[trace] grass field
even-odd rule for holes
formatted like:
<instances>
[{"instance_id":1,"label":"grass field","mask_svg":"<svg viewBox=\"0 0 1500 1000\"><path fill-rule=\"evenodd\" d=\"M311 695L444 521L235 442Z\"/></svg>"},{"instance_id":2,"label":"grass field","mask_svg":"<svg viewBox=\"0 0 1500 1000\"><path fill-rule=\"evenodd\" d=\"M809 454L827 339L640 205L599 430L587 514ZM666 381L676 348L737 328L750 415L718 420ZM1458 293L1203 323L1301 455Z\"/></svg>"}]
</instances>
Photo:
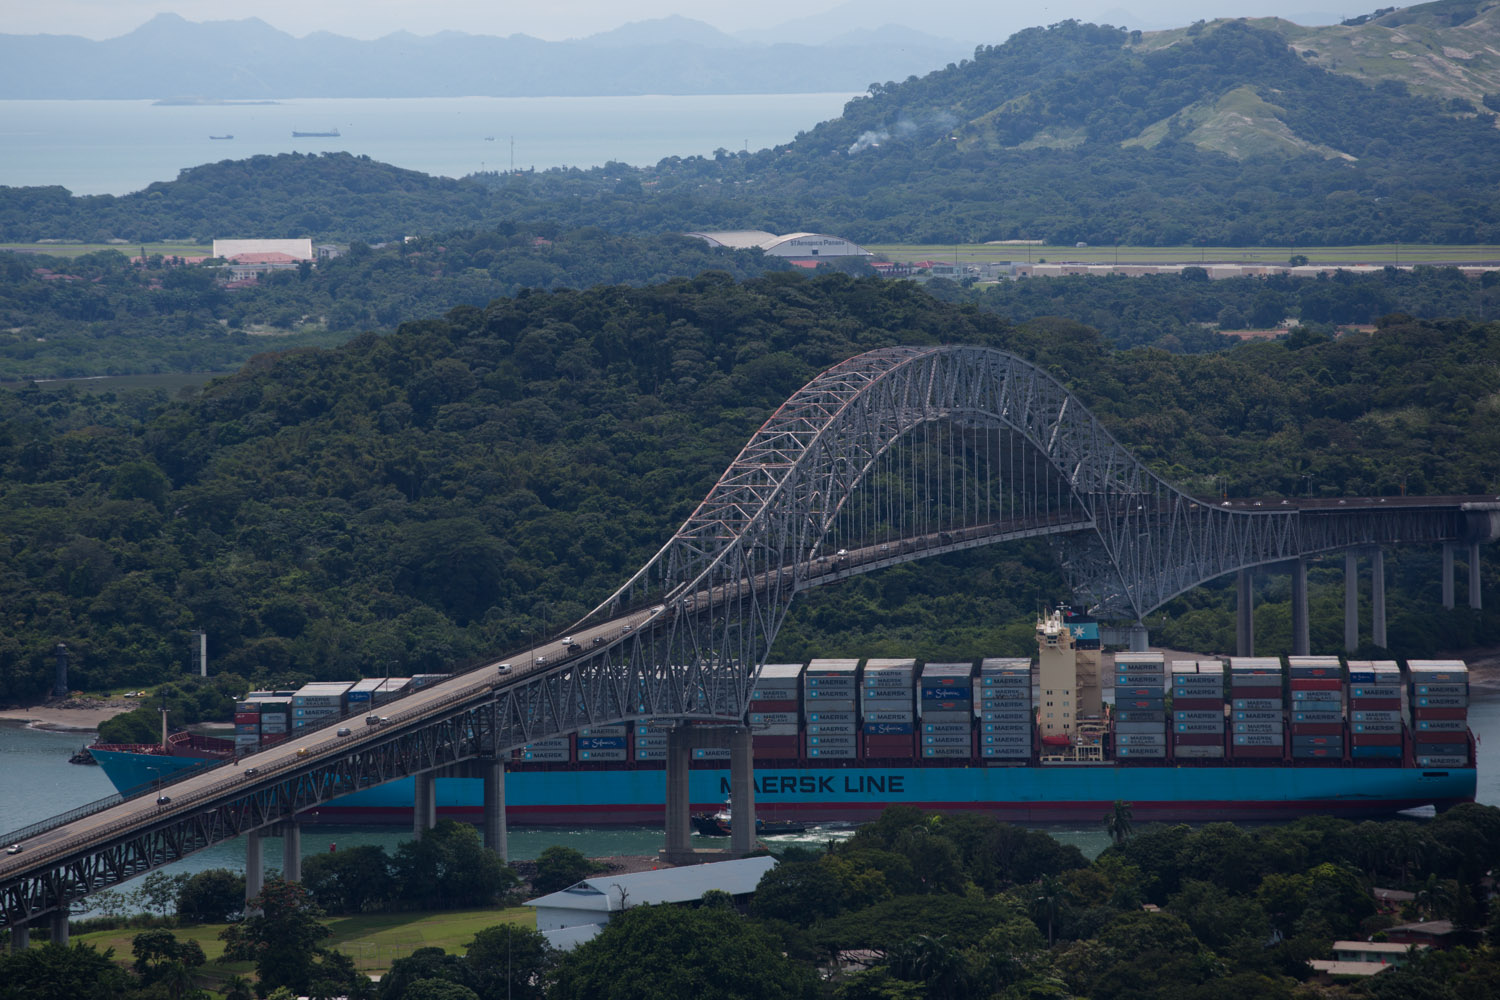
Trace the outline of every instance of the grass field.
<instances>
[{"instance_id":1,"label":"grass field","mask_svg":"<svg viewBox=\"0 0 1500 1000\"><path fill-rule=\"evenodd\" d=\"M46 379L36 383L42 390L57 390L70 387L80 392L120 392L138 389L162 389L170 396L175 397L185 392L190 394L202 388L211 379L233 373L229 372L213 373L170 373ZM31 383L22 381L8 382L0 380L0 388L18 388Z\"/></svg>"},{"instance_id":2,"label":"grass field","mask_svg":"<svg viewBox=\"0 0 1500 1000\"><path fill-rule=\"evenodd\" d=\"M334 933L323 944L352 958L358 970L372 976L385 973L396 959L406 957L422 947L439 947L451 954L461 954L478 931L503 923L514 923L529 927L535 927L534 911L525 907L505 909L465 910L440 913L385 914L327 918L324 922ZM235 974L253 978L252 962L217 963L225 948L218 935L225 925L207 924L174 929L177 939L197 941L208 960L195 977L198 986L220 991L224 981ZM92 945L100 951L113 947L115 960L127 965L132 961L131 942L139 929L122 929L74 935L71 940Z\"/></svg>"},{"instance_id":3,"label":"grass field","mask_svg":"<svg viewBox=\"0 0 1500 1000\"><path fill-rule=\"evenodd\" d=\"M164 242L139 244L119 243L37 243L0 243L0 251L9 251L39 253L62 257L74 257L96 252L113 250L130 257L139 256L143 246L147 255L195 257L210 255L213 245L182 242Z\"/></svg>"},{"instance_id":4,"label":"grass field","mask_svg":"<svg viewBox=\"0 0 1500 1000\"><path fill-rule=\"evenodd\" d=\"M1293 254L1305 255L1312 264L1477 264L1500 263L1500 245L1434 245L1398 244L1333 247L1165 247L1044 245L1030 246L983 244L952 245L864 244L864 248L899 263L927 259L976 263L1006 261L1061 262L1167 264L1178 263L1286 263ZM0 249L71 257L104 250L115 250L134 257L140 253L141 245L65 243L0 243ZM211 252L211 245L174 242L144 244L147 255L182 256L204 256Z\"/></svg>"},{"instance_id":5,"label":"grass field","mask_svg":"<svg viewBox=\"0 0 1500 1000\"><path fill-rule=\"evenodd\" d=\"M1440 265L1500 263L1500 245L1377 245L1334 247L1167 247L1034 245L1030 246L987 244L952 245L862 244L863 248L897 263L929 260L964 263L1026 262L1072 262L1106 264L1286 264L1293 254L1306 256L1311 264L1431 264Z\"/></svg>"}]
</instances>

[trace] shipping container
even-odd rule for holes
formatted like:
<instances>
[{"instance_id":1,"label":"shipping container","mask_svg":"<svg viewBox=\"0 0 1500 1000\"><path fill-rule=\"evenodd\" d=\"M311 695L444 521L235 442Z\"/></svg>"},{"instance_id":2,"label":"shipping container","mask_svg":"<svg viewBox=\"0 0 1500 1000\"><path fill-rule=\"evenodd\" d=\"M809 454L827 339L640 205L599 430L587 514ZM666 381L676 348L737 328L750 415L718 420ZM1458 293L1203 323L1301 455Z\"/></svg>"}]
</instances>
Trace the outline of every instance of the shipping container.
<instances>
[{"instance_id":1,"label":"shipping container","mask_svg":"<svg viewBox=\"0 0 1500 1000\"><path fill-rule=\"evenodd\" d=\"M1153 722L1119 722L1115 724L1114 729L1116 733L1165 733L1167 725L1164 719Z\"/></svg>"},{"instance_id":2,"label":"shipping container","mask_svg":"<svg viewBox=\"0 0 1500 1000\"><path fill-rule=\"evenodd\" d=\"M1401 698L1401 692L1400 685L1379 685L1371 683L1351 685L1349 691L1351 699L1376 698Z\"/></svg>"},{"instance_id":3,"label":"shipping container","mask_svg":"<svg viewBox=\"0 0 1500 1000\"><path fill-rule=\"evenodd\" d=\"M1404 737L1399 731L1395 733L1352 734L1350 741L1352 746L1394 746L1399 747L1403 745Z\"/></svg>"}]
</instances>

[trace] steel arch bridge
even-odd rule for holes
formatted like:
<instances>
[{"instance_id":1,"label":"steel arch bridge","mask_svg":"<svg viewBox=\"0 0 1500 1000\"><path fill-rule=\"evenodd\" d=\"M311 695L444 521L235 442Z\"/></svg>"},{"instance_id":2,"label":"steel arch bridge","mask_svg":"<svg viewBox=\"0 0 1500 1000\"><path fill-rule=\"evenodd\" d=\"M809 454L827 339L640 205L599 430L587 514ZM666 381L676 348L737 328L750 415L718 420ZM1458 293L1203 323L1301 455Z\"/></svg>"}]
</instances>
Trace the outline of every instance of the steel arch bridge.
<instances>
[{"instance_id":1,"label":"steel arch bridge","mask_svg":"<svg viewBox=\"0 0 1500 1000\"><path fill-rule=\"evenodd\" d=\"M1049 535L1075 599L1101 616L1137 621L1178 594L1236 570L1359 546L1485 540L1495 537L1498 505L1460 501L1472 499L1226 505L1189 496L1152 473L1113 438L1094 415L1050 374L1013 355L986 347L938 346L880 348L836 365L793 394L757 431L688 520L646 565L572 630L601 626L632 610L651 609L650 626L583 657L571 679L571 697L559 691L546 700L560 708L558 732L618 718L744 719L753 682L798 591L874 569L958 549ZM518 722L542 707L534 700L507 713Z\"/></svg>"},{"instance_id":2,"label":"steel arch bridge","mask_svg":"<svg viewBox=\"0 0 1500 1000\"><path fill-rule=\"evenodd\" d=\"M1017 357L990 348L888 347L829 368L792 396L758 430L689 519L641 570L563 636L487 663L392 703L378 725L334 734L338 722L247 759L247 767L186 774L165 805L146 797L102 802L10 836L30 838L24 855L0 858L0 926L24 924L82 897L230 837L286 820L351 790L444 769L498 764L524 743L624 720L700 720L742 727L749 709L749 691L797 592L886 566L947 552L1023 538L1050 537L1075 597L1101 615L1135 620L1187 589L1236 570L1360 546L1418 542L1479 544L1500 537L1500 498L1360 499L1228 506L1187 496L1141 466L1056 379Z\"/></svg>"}]
</instances>

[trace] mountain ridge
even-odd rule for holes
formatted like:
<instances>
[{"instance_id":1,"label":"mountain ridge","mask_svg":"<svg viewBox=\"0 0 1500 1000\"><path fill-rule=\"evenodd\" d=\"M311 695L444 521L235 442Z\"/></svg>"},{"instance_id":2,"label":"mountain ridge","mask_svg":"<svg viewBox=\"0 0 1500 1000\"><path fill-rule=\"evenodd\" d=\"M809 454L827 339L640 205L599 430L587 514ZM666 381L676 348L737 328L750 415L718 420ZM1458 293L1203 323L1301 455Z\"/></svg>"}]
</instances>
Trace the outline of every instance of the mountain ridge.
<instances>
[{"instance_id":1,"label":"mountain ridge","mask_svg":"<svg viewBox=\"0 0 1500 1000\"><path fill-rule=\"evenodd\" d=\"M78 36L0 34L0 99L155 99L178 96L189 79L198 97L221 100L314 97L581 96L859 91L878 76L922 73L965 55L965 46L909 30L881 34L861 44L762 44L737 39L701 22L679 17L639 22L582 39L554 43L525 35L485 36L446 31L424 36L401 32L367 42L321 31L298 39L253 17L234 21L193 22L174 14L160 14L126 35L97 42Z\"/></svg>"}]
</instances>

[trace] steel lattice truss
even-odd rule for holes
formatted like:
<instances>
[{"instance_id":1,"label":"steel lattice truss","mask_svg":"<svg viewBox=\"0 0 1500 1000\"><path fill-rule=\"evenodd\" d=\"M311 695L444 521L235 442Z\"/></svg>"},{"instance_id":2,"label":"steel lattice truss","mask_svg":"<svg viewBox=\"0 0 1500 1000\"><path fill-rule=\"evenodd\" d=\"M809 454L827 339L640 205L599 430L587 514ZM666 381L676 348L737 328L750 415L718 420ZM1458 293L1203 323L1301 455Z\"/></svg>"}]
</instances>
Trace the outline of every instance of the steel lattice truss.
<instances>
[{"instance_id":1,"label":"steel lattice truss","mask_svg":"<svg viewBox=\"0 0 1500 1000\"><path fill-rule=\"evenodd\" d=\"M493 760L528 742L629 719L694 720L742 724L749 691L798 590L939 553L1022 538L1051 537L1077 602L1102 616L1138 620L1179 593L1235 570L1363 545L1491 540L1500 530L1500 505L1461 498L1380 506L1373 500L1322 509L1228 508L1183 494L1143 467L1051 375L1018 358L989 348L890 347L853 358L821 374L792 396L763 425L672 539L616 593L568 631L590 630L589 648L499 674L492 663L444 683L442 700L393 714L390 724L326 746L284 770L187 799L174 793L172 811L109 826L110 810L78 821L79 835L0 884L0 924L26 920L208 845L280 821L359 788L476 759Z\"/></svg>"},{"instance_id":2,"label":"steel lattice truss","mask_svg":"<svg viewBox=\"0 0 1500 1000\"><path fill-rule=\"evenodd\" d=\"M410 718L393 717L391 725L359 736L345 751L298 763L258 779L250 779L239 769L222 764L211 772L218 780L209 788L174 794L169 808L152 808L153 792L133 799L82 822L71 840L45 846L46 859L20 876L0 882L0 926L29 923L42 915L225 840L282 823L344 794L401 778L496 756L493 702L489 702L490 686L477 685L436 712L413 713Z\"/></svg>"},{"instance_id":3,"label":"steel lattice truss","mask_svg":"<svg viewBox=\"0 0 1500 1000\"><path fill-rule=\"evenodd\" d=\"M831 368L796 393L757 431L699 507L655 557L579 625L606 620L630 608L662 605L656 626L637 651L622 655L623 675L637 675L611 694L632 714L734 719L744 716L750 686L797 591L852 574L957 548L1040 534L1052 535L1075 599L1101 616L1138 619L1186 590L1239 569L1360 545L1457 540L1465 536L1464 513L1455 506L1324 511L1228 509L1183 493L1144 468L1054 377L1017 357L992 349L944 345L874 350ZM950 476L925 502L943 514L923 523L910 516L906 470L921 471L920 458L901 458L896 449L936 426L948 429ZM642 652L653 665L647 677L629 663ZM828 539L837 536L848 555L830 557ZM852 525L856 509L883 511ZM655 695L629 706L631 693L648 691ZM1013 467L1031 461L1030 479Z\"/></svg>"}]
</instances>

